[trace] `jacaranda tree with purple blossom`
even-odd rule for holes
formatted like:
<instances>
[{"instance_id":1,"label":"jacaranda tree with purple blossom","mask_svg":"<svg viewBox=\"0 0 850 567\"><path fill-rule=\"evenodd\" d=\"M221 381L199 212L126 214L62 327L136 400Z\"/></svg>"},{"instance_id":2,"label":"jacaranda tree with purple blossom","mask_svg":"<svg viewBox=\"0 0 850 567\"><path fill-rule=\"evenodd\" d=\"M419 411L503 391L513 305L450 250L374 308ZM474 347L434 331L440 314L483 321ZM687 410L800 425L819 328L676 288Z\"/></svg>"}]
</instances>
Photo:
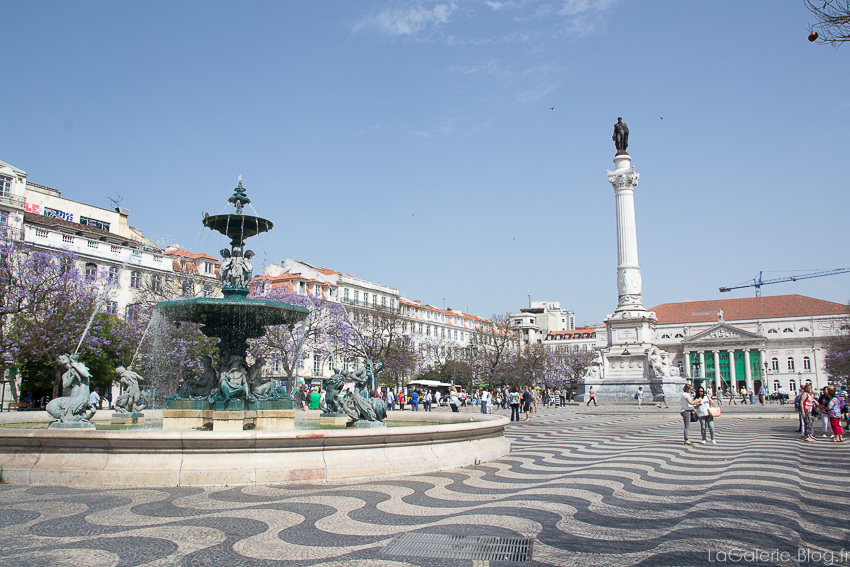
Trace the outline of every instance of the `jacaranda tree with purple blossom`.
<instances>
[{"instance_id":1,"label":"jacaranda tree with purple blossom","mask_svg":"<svg viewBox=\"0 0 850 567\"><path fill-rule=\"evenodd\" d=\"M840 324L840 332L836 335L827 341L827 348L824 360L825 369L830 376L840 381L846 385L850 385L850 317ZM850 314L850 306L848 306L848 314Z\"/></svg>"},{"instance_id":2,"label":"jacaranda tree with purple blossom","mask_svg":"<svg viewBox=\"0 0 850 567\"><path fill-rule=\"evenodd\" d=\"M264 291L258 287L249 297L253 299L261 299L305 307L310 311L306 318L293 326L284 325L267 327L264 336L249 341L249 354L255 359L261 357L265 359L267 365L281 369L290 384L294 384L304 361L310 357L318 358L323 366L326 364L333 365L335 360L341 360L349 353L350 344L356 339L341 304L326 299L319 295L304 295L290 293L274 288Z\"/></svg>"},{"instance_id":3,"label":"jacaranda tree with purple blossom","mask_svg":"<svg viewBox=\"0 0 850 567\"><path fill-rule=\"evenodd\" d=\"M114 340L106 330L107 315L91 316L102 307L109 292L108 283L94 275L87 276L81 271L74 255L64 251L42 251L29 248L23 243L7 240L0 244L0 331L0 352L4 365L16 364L22 366L31 363L52 366L54 377L53 398L60 394L62 368L57 361L59 355L77 352L78 345L81 352L101 350ZM90 329L85 332L91 319Z\"/></svg>"}]
</instances>

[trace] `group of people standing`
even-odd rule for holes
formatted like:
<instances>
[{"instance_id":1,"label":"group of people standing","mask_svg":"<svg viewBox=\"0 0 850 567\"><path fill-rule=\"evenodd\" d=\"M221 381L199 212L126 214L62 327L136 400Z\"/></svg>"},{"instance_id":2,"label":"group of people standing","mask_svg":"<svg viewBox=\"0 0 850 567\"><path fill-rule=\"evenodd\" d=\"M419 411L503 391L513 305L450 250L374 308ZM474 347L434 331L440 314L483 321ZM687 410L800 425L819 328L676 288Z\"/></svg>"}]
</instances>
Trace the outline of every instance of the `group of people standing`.
<instances>
[{"instance_id":1,"label":"group of people standing","mask_svg":"<svg viewBox=\"0 0 850 567\"><path fill-rule=\"evenodd\" d=\"M847 393L845 388L839 394L833 384L822 388L818 396L815 396L811 383L807 383L802 389L795 399L795 408L799 415L799 431L805 441L813 441L817 440L814 429L815 417L820 416L822 425L822 435L824 439L828 437L834 442L843 442L843 429L841 423L842 417L847 417Z\"/></svg>"}]
</instances>

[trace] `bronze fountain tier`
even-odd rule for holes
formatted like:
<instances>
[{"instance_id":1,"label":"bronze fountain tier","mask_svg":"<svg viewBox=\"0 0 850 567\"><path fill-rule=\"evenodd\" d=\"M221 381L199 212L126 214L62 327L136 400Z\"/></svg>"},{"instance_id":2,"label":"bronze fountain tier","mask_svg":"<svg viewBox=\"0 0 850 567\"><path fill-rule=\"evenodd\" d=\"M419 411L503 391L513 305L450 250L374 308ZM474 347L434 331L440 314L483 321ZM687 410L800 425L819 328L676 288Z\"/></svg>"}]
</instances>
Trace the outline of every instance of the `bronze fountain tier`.
<instances>
[{"instance_id":1,"label":"bronze fountain tier","mask_svg":"<svg viewBox=\"0 0 850 567\"><path fill-rule=\"evenodd\" d=\"M203 225L231 238L231 248L222 250L223 261L220 271L223 298L202 297L163 302L157 305L157 310L170 321L202 323L201 331L207 336L218 338L219 363L217 369L207 356L204 361L204 370L200 377L186 380L178 391L166 401L166 410L208 410L231 411L292 409L292 401L287 392L274 380L263 382L261 377L262 359L249 366L246 360L248 346L247 339L264 336L266 326L295 324L307 316L308 310L304 307L263 300L248 299L248 284L252 277L251 250L244 251L245 239L273 229L273 222L260 217L242 214L243 205L250 203L240 180L234 194L228 201L236 206L236 214L204 215Z\"/></svg>"}]
</instances>

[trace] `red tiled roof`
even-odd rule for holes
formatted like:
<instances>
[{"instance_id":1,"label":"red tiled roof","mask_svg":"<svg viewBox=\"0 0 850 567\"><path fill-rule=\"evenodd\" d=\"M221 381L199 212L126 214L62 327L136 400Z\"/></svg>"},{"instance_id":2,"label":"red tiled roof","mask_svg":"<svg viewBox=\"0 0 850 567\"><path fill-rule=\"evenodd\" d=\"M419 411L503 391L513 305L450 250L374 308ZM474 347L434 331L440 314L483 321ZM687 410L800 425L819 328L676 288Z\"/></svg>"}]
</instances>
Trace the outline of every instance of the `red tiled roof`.
<instances>
[{"instance_id":1,"label":"red tiled roof","mask_svg":"<svg viewBox=\"0 0 850 567\"><path fill-rule=\"evenodd\" d=\"M830 315L841 315L847 313L847 307L842 304L796 295L787 295L674 303L664 304L648 309L655 312L660 324L711 322L718 320L718 310L724 310L724 320L731 321Z\"/></svg>"},{"instance_id":2,"label":"red tiled roof","mask_svg":"<svg viewBox=\"0 0 850 567\"><path fill-rule=\"evenodd\" d=\"M217 263L221 262L214 257L213 257L205 253L192 253L188 251L178 248L174 248L164 252L164 255L176 255L181 256L192 259L197 259L201 258L208 259L212 260Z\"/></svg>"}]
</instances>

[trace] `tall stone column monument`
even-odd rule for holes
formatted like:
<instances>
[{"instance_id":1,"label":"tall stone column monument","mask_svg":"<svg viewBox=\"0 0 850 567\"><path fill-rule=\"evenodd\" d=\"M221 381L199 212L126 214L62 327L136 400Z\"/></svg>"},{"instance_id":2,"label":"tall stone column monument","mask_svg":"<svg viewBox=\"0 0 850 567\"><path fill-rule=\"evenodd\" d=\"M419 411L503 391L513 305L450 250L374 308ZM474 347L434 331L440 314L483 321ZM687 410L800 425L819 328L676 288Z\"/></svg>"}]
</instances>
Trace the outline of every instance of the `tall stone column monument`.
<instances>
[{"instance_id":1,"label":"tall stone column monument","mask_svg":"<svg viewBox=\"0 0 850 567\"><path fill-rule=\"evenodd\" d=\"M628 144L628 127L619 117L613 135L617 152L614 158L615 170L607 171L608 179L614 189L618 262L617 269L618 304L614 313L605 318L607 345L598 351L596 360L579 383L578 400L586 400L592 386L599 401L632 401L638 388L642 387L644 401L659 400L665 384L669 403L680 389L684 381L678 377L678 370L672 366L669 355L654 345L657 320L655 314L644 309L642 298L642 282L638 256L634 195L640 176L631 164L631 157L626 151Z\"/></svg>"}]
</instances>

